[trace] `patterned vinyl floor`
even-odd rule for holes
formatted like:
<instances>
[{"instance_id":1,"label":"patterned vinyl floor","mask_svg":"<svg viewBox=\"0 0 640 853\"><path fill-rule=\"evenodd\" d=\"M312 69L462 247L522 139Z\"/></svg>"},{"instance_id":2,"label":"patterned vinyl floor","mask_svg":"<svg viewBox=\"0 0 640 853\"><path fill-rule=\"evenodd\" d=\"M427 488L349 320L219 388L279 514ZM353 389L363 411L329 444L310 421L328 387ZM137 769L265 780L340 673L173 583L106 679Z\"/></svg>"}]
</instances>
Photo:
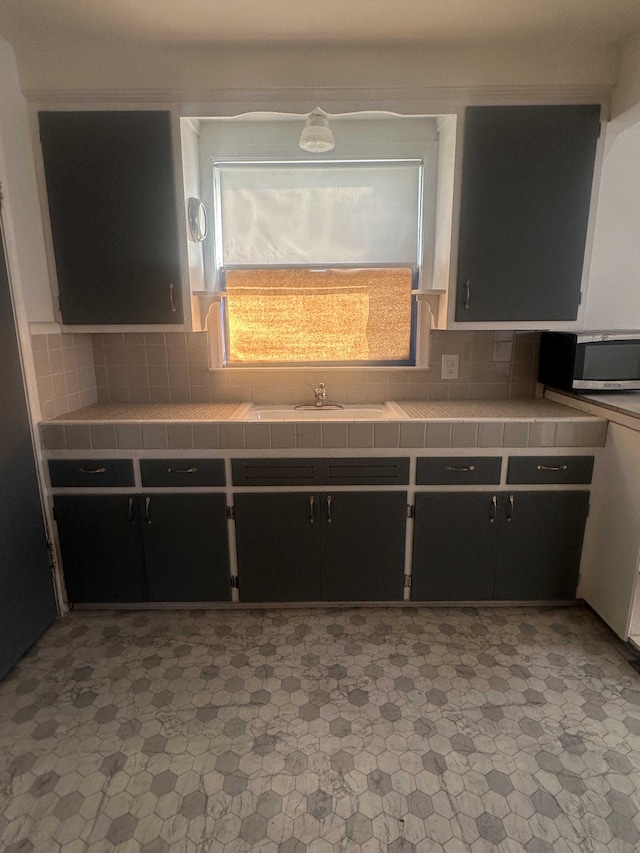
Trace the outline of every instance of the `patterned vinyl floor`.
<instances>
[{"instance_id":1,"label":"patterned vinyl floor","mask_svg":"<svg viewBox=\"0 0 640 853\"><path fill-rule=\"evenodd\" d=\"M12 853L315 853L362 851L366 853L494 853L633 853L640 850L640 678L628 653L587 609L578 608L357 609L74 613L56 623L0 687L0 850Z\"/></svg>"}]
</instances>

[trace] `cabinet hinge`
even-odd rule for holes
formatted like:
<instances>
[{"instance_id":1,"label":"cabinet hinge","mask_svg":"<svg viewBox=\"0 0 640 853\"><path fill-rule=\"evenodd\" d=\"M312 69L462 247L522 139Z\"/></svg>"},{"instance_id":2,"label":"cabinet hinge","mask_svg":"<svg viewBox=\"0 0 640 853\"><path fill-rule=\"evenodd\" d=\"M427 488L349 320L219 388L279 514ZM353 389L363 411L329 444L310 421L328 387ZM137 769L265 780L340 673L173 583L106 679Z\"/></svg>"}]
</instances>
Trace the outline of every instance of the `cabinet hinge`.
<instances>
[{"instance_id":1,"label":"cabinet hinge","mask_svg":"<svg viewBox=\"0 0 640 853\"><path fill-rule=\"evenodd\" d=\"M239 589L239 580L238 576L231 576L230 581L230 585L232 589Z\"/></svg>"},{"instance_id":2,"label":"cabinet hinge","mask_svg":"<svg viewBox=\"0 0 640 853\"><path fill-rule=\"evenodd\" d=\"M227 519L234 520L235 520L235 507L233 506L227 506L226 509L226 515Z\"/></svg>"},{"instance_id":3,"label":"cabinet hinge","mask_svg":"<svg viewBox=\"0 0 640 853\"><path fill-rule=\"evenodd\" d=\"M413 505L408 504L407 506L406 515L407 518L414 518L415 516L415 506Z\"/></svg>"},{"instance_id":4,"label":"cabinet hinge","mask_svg":"<svg viewBox=\"0 0 640 853\"><path fill-rule=\"evenodd\" d=\"M404 588L407 589L411 589L412 579L410 575L404 575Z\"/></svg>"}]
</instances>

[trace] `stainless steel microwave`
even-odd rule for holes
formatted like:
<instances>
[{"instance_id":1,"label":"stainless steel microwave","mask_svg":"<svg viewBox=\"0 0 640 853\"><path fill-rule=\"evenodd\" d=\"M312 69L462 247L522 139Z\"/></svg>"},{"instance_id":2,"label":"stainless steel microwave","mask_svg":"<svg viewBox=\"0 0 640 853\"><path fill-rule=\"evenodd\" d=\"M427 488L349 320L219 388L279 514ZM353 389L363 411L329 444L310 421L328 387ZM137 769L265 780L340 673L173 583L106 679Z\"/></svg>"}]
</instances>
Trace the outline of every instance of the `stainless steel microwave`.
<instances>
[{"instance_id":1,"label":"stainless steel microwave","mask_svg":"<svg viewBox=\"0 0 640 853\"><path fill-rule=\"evenodd\" d=\"M615 390L640 390L640 331L606 332L593 331L580 333L542 332L538 380L548 386L566 390L610 391Z\"/></svg>"}]
</instances>

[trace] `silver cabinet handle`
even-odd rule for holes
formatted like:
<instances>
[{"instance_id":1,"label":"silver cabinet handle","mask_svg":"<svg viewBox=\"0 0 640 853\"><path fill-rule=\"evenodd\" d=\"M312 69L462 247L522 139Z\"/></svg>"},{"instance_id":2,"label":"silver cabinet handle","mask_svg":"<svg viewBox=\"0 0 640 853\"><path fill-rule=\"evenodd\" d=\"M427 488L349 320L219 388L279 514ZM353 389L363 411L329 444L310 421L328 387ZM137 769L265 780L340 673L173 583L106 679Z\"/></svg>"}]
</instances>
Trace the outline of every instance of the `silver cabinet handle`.
<instances>
[{"instance_id":1,"label":"silver cabinet handle","mask_svg":"<svg viewBox=\"0 0 640 853\"><path fill-rule=\"evenodd\" d=\"M494 523L496 519L497 513L497 496L493 494L491 501L491 510L489 519L490 523Z\"/></svg>"},{"instance_id":2,"label":"silver cabinet handle","mask_svg":"<svg viewBox=\"0 0 640 853\"><path fill-rule=\"evenodd\" d=\"M476 469L474 465L468 465L470 466L461 467L449 466L445 466L445 471L452 472L472 472Z\"/></svg>"},{"instance_id":3,"label":"silver cabinet handle","mask_svg":"<svg viewBox=\"0 0 640 853\"><path fill-rule=\"evenodd\" d=\"M106 467L101 467L94 469L86 469L81 467L78 469L80 473L92 475L101 474L106 472Z\"/></svg>"},{"instance_id":4,"label":"silver cabinet handle","mask_svg":"<svg viewBox=\"0 0 640 853\"><path fill-rule=\"evenodd\" d=\"M315 521L314 514L314 510L315 498L312 494L309 498L309 523L313 524Z\"/></svg>"},{"instance_id":5,"label":"silver cabinet handle","mask_svg":"<svg viewBox=\"0 0 640 853\"><path fill-rule=\"evenodd\" d=\"M470 300L470 284L471 284L470 280L466 280L464 285L465 289L465 298L463 306L465 310L469 310Z\"/></svg>"},{"instance_id":6,"label":"silver cabinet handle","mask_svg":"<svg viewBox=\"0 0 640 853\"><path fill-rule=\"evenodd\" d=\"M197 472L197 467L191 467L183 469L177 469L170 467L166 470L172 474L191 474Z\"/></svg>"},{"instance_id":7,"label":"silver cabinet handle","mask_svg":"<svg viewBox=\"0 0 640 853\"><path fill-rule=\"evenodd\" d=\"M327 498L327 523L332 523L331 509L332 505L332 496L328 495Z\"/></svg>"},{"instance_id":8,"label":"silver cabinet handle","mask_svg":"<svg viewBox=\"0 0 640 853\"><path fill-rule=\"evenodd\" d=\"M514 513L514 495L510 494L508 502L507 515L507 521L510 522L512 521Z\"/></svg>"},{"instance_id":9,"label":"silver cabinet handle","mask_svg":"<svg viewBox=\"0 0 640 853\"><path fill-rule=\"evenodd\" d=\"M177 310L174 298L174 284L169 282L169 289L170 303L171 310L174 314Z\"/></svg>"},{"instance_id":10,"label":"silver cabinet handle","mask_svg":"<svg viewBox=\"0 0 640 853\"><path fill-rule=\"evenodd\" d=\"M151 524L152 522L150 515L150 506L151 498L147 496L145 499L145 519L147 524Z\"/></svg>"},{"instance_id":11,"label":"silver cabinet handle","mask_svg":"<svg viewBox=\"0 0 640 853\"><path fill-rule=\"evenodd\" d=\"M552 472L559 471L564 471L568 470L568 465L563 463L563 464L556 466L550 466L542 464L537 464L537 470L542 471L548 471Z\"/></svg>"},{"instance_id":12,"label":"silver cabinet handle","mask_svg":"<svg viewBox=\"0 0 640 853\"><path fill-rule=\"evenodd\" d=\"M133 524L135 523L134 510L134 499L133 497L129 497L128 501L129 515L130 523Z\"/></svg>"}]
</instances>

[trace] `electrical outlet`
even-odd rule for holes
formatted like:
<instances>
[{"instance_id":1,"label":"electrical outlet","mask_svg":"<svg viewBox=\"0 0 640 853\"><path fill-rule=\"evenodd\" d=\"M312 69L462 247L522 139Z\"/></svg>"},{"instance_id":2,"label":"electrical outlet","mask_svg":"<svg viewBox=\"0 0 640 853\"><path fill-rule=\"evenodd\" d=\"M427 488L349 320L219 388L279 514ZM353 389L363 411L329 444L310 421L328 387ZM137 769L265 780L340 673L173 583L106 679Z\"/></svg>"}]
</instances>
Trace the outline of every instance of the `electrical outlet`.
<instances>
[{"instance_id":1,"label":"electrical outlet","mask_svg":"<svg viewBox=\"0 0 640 853\"><path fill-rule=\"evenodd\" d=\"M442 356L441 377L443 379L453 380L458 379L459 363L459 354L445 354Z\"/></svg>"}]
</instances>

